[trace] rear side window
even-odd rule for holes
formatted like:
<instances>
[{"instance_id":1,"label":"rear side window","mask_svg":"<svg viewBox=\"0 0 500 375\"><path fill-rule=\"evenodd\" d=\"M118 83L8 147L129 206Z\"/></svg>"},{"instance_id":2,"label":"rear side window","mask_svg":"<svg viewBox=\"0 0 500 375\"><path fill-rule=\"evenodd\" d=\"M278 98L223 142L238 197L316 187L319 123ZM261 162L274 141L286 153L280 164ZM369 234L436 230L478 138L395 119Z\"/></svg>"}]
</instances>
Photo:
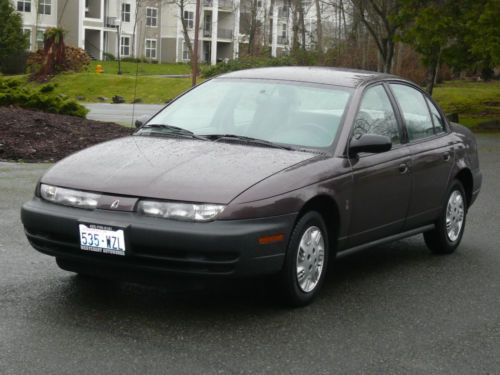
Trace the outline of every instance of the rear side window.
<instances>
[{"instance_id":1,"label":"rear side window","mask_svg":"<svg viewBox=\"0 0 500 375\"><path fill-rule=\"evenodd\" d=\"M400 84L390 84L392 90L402 112L403 117L405 121L409 139L411 141L434 135L433 123L423 94L417 90L409 86Z\"/></svg>"},{"instance_id":2,"label":"rear side window","mask_svg":"<svg viewBox=\"0 0 500 375\"><path fill-rule=\"evenodd\" d=\"M363 96L359 110L354 123L353 135L372 134L383 135L389 137L393 144L399 144L400 140L399 129L393 108L385 90L380 84L367 89Z\"/></svg>"},{"instance_id":3,"label":"rear side window","mask_svg":"<svg viewBox=\"0 0 500 375\"><path fill-rule=\"evenodd\" d=\"M440 113L434 104L427 98L426 99L428 104L431 111L432 119L434 123L435 131L436 135L437 134L445 132L445 123Z\"/></svg>"}]
</instances>

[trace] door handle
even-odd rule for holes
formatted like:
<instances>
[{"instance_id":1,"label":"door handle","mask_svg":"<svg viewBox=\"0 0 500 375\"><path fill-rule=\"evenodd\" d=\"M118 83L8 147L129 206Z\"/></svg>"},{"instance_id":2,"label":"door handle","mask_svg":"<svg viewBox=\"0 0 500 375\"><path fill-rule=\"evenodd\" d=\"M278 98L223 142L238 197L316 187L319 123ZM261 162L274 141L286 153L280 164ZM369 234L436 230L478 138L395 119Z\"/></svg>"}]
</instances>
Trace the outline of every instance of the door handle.
<instances>
[{"instance_id":1,"label":"door handle","mask_svg":"<svg viewBox=\"0 0 500 375\"><path fill-rule=\"evenodd\" d=\"M443 158L445 161L449 161L451 157L451 156L450 152L447 152L443 153Z\"/></svg>"},{"instance_id":2,"label":"door handle","mask_svg":"<svg viewBox=\"0 0 500 375\"><path fill-rule=\"evenodd\" d=\"M406 174L409 170L408 164L404 163L400 164L398 169L401 174Z\"/></svg>"}]
</instances>

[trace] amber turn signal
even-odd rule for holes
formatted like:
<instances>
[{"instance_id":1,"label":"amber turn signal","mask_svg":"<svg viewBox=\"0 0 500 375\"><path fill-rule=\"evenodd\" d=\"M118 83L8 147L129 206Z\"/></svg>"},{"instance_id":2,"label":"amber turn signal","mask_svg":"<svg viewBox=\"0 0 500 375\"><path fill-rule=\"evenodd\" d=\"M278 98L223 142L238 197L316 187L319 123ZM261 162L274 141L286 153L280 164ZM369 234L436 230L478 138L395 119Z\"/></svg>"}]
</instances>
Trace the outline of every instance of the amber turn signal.
<instances>
[{"instance_id":1,"label":"amber turn signal","mask_svg":"<svg viewBox=\"0 0 500 375\"><path fill-rule=\"evenodd\" d=\"M276 235L264 236L260 237L259 239L259 243L260 245L264 245L282 241L284 241L285 238L284 234L274 234Z\"/></svg>"}]
</instances>

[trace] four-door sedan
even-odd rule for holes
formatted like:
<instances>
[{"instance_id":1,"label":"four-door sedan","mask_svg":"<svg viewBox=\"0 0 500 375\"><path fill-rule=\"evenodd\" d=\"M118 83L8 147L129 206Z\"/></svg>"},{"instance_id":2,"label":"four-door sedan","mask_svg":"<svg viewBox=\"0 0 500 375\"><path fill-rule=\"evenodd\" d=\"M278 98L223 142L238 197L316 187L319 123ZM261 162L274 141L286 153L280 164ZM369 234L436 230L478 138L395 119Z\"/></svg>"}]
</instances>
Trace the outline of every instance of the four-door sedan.
<instances>
[{"instance_id":1,"label":"four-door sedan","mask_svg":"<svg viewBox=\"0 0 500 375\"><path fill-rule=\"evenodd\" d=\"M257 69L230 73L208 81L179 97L141 126L134 135L100 144L72 155L53 166L40 180L33 199L22 206L22 219L27 237L35 249L55 257L60 268L82 274L109 277L125 277L136 272L150 274L240 277L254 275L274 274L283 294L292 305L306 305L316 296L324 280L329 260L342 251L359 249L422 233L431 252L442 254L452 253L462 239L467 211L479 193L481 182L476 143L472 134L462 126L449 123L437 105L416 85L394 76L369 72L322 68L285 67Z\"/></svg>"}]
</instances>

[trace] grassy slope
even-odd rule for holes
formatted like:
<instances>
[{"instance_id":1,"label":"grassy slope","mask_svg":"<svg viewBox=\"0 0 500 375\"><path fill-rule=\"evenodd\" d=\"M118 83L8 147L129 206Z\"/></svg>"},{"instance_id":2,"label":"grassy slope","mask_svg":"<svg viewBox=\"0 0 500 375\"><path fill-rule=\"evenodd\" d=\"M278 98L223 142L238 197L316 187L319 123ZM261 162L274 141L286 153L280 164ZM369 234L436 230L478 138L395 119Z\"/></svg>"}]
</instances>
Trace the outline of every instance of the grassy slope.
<instances>
[{"instance_id":1,"label":"grassy slope","mask_svg":"<svg viewBox=\"0 0 500 375\"><path fill-rule=\"evenodd\" d=\"M187 64L155 64L141 63L137 64L132 62L121 62L121 68L122 74L129 75L135 75L136 71L140 75L185 75L191 73L191 66ZM95 72L98 64L102 66L104 70L103 74L117 74L118 70L118 61L92 61L88 68L88 72Z\"/></svg>"},{"instance_id":2,"label":"grassy slope","mask_svg":"<svg viewBox=\"0 0 500 375\"><path fill-rule=\"evenodd\" d=\"M500 122L500 81L483 82L455 81L451 81L438 86L435 90L433 97L443 109L446 113L457 112L460 116L460 123L468 126L472 128L483 122L496 120Z\"/></svg>"},{"instance_id":3,"label":"grassy slope","mask_svg":"<svg viewBox=\"0 0 500 375\"><path fill-rule=\"evenodd\" d=\"M125 75L120 76L108 74L82 73L77 74L66 74L55 77L52 82L57 84L56 92L65 94L73 98L80 96L84 97L84 102L98 102L98 97L107 97L109 102L112 96L117 95L123 96L126 102L130 103L134 98L134 91L137 84L137 91L135 97L140 99L145 103L163 103L167 100L175 97L187 89L191 86L191 79L187 78L159 78L144 76L137 77L137 82L135 76Z\"/></svg>"}]
</instances>

